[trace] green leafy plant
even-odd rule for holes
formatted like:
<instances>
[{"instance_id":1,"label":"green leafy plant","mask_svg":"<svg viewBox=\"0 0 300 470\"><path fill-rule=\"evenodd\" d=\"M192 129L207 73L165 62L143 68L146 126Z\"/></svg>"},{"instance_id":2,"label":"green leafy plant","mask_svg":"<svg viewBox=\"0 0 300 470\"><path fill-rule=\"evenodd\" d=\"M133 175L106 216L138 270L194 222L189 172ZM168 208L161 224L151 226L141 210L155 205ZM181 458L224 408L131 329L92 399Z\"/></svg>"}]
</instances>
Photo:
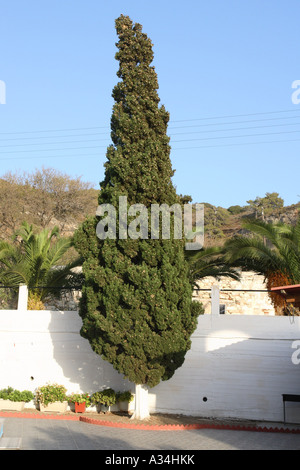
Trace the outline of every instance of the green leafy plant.
<instances>
[{"instance_id":1,"label":"green leafy plant","mask_svg":"<svg viewBox=\"0 0 300 470\"><path fill-rule=\"evenodd\" d=\"M81 274L76 273L71 269L80 265L82 261L78 258L65 266L59 267L62 258L72 246L73 243L71 238L61 237L57 226L50 231L46 229L36 233L33 226L24 221L21 228L16 231L13 239L15 243L0 242L0 282L15 288L22 284L26 284L29 288L29 292L28 305L29 309L39 310L43 310L43 303L47 297L52 296L59 295L59 290L53 290L53 287L71 287L79 283L81 278ZM44 286L40 289L38 286Z\"/></svg>"},{"instance_id":2,"label":"green leafy plant","mask_svg":"<svg viewBox=\"0 0 300 470\"><path fill-rule=\"evenodd\" d=\"M13 387L8 387L8 388L0 390L0 399L8 400L14 402L30 402L34 397L34 396L33 392L27 390L21 391L11 388Z\"/></svg>"},{"instance_id":3,"label":"green leafy plant","mask_svg":"<svg viewBox=\"0 0 300 470\"><path fill-rule=\"evenodd\" d=\"M280 223L268 223L262 220L256 219L246 219L243 223L243 228L248 231L246 235L237 236L227 241L224 247L225 253L225 261L232 266L240 268L244 271L253 271L265 277L267 289L270 291L272 287L296 284L300 284L300 215L295 225ZM275 293L269 292L269 295L278 315L282 315L289 314L285 300Z\"/></svg>"},{"instance_id":4,"label":"green leafy plant","mask_svg":"<svg viewBox=\"0 0 300 470\"><path fill-rule=\"evenodd\" d=\"M119 402L128 402L128 403L132 402L134 398L133 394L129 391L124 391L122 392L117 392L116 397L116 401Z\"/></svg>"},{"instance_id":5,"label":"green leafy plant","mask_svg":"<svg viewBox=\"0 0 300 470\"><path fill-rule=\"evenodd\" d=\"M67 397L68 401L72 403L85 403L87 407L88 406L89 406L91 402L91 399L88 393L81 393L83 394L77 393L73 393Z\"/></svg>"},{"instance_id":6,"label":"green leafy plant","mask_svg":"<svg viewBox=\"0 0 300 470\"><path fill-rule=\"evenodd\" d=\"M185 255L189 266L189 272L191 283L196 284L198 280L208 277L213 277L219 281L222 276L236 280L240 280L240 276L239 271L230 264L226 259L226 250L222 247L212 247L203 248L196 251L187 251Z\"/></svg>"},{"instance_id":7,"label":"green leafy plant","mask_svg":"<svg viewBox=\"0 0 300 470\"><path fill-rule=\"evenodd\" d=\"M53 403L57 401L62 402L66 401L67 400L66 389L63 385L53 384L47 384L47 385L39 387L36 391L36 401L46 406L50 403Z\"/></svg>"},{"instance_id":8,"label":"green leafy plant","mask_svg":"<svg viewBox=\"0 0 300 470\"><path fill-rule=\"evenodd\" d=\"M92 395L91 400L93 404L98 405L96 404L101 404L107 406L111 406L115 404L117 400L117 396L115 391L113 389L109 388L101 391L96 392Z\"/></svg>"}]
</instances>

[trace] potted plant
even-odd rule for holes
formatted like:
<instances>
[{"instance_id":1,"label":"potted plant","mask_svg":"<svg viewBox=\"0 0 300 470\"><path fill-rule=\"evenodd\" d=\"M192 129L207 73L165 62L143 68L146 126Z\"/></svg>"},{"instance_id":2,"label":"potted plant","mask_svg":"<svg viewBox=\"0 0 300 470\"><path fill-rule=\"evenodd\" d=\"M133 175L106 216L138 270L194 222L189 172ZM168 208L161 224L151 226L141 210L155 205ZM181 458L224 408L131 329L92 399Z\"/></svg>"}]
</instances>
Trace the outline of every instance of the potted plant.
<instances>
[{"instance_id":1,"label":"potted plant","mask_svg":"<svg viewBox=\"0 0 300 470\"><path fill-rule=\"evenodd\" d=\"M39 405L40 411L47 411L66 412L68 403L67 400L66 389L63 385L55 384L49 384L39 387L36 391L36 400Z\"/></svg>"},{"instance_id":2,"label":"potted plant","mask_svg":"<svg viewBox=\"0 0 300 470\"><path fill-rule=\"evenodd\" d=\"M100 391L96 392L92 395L91 400L94 405L101 405L101 409L104 413L109 412L110 412L110 407L116 403L116 394L114 390L110 388Z\"/></svg>"},{"instance_id":3,"label":"potted plant","mask_svg":"<svg viewBox=\"0 0 300 470\"><path fill-rule=\"evenodd\" d=\"M8 388L0 390L0 410L8 410L21 411L24 409L25 403L27 403L34 399L34 395L33 392L27 390L21 391L11 388L13 387L8 387Z\"/></svg>"},{"instance_id":4,"label":"potted plant","mask_svg":"<svg viewBox=\"0 0 300 470\"><path fill-rule=\"evenodd\" d=\"M118 404L120 412L121 411L125 412L129 412L129 404L133 401L134 397L134 395L130 392L132 391L125 391L121 392L117 392L116 397Z\"/></svg>"},{"instance_id":5,"label":"potted plant","mask_svg":"<svg viewBox=\"0 0 300 470\"><path fill-rule=\"evenodd\" d=\"M88 407L89 406L91 401L90 398L89 394L85 393L73 393L69 396L68 397L68 401L74 404L75 408L75 413L81 413L85 412L87 406Z\"/></svg>"}]
</instances>

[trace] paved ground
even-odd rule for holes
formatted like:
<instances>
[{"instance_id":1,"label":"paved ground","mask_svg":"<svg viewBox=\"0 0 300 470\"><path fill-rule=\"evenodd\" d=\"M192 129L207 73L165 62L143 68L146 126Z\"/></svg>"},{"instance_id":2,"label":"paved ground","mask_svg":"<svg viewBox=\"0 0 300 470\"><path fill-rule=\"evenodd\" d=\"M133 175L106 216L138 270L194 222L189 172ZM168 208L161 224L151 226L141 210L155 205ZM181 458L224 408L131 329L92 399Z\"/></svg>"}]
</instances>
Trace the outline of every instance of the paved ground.
<instances>
[{"instance_id":1,"label":"paved ground","mask_svg":"<svg viewBox=\"0 0 300 470\"><path fill-rule=\"evenodd\" d=\"M150 450L159 455L159 451L228 450L300 450L300 434L239 431L206 429L200 430L164 431L122 429L95 425L77 421L70 421L12 418L5 418L3 438L21 438L21 450L86 450L115 451L135 451Z\"/></svg>"}]
</instances>

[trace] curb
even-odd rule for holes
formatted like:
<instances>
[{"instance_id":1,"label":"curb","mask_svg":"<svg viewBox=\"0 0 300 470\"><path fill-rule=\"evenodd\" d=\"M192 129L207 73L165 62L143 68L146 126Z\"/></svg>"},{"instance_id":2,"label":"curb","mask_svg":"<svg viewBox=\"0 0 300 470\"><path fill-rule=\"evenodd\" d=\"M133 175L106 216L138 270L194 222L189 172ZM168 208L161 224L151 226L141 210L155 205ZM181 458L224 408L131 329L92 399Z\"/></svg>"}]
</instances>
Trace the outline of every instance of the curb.
<instances>
[{"instance_id":1,"label":"curb","mask_svg":"<svg viewBox=\"0 0 300 470\"><path fill-rule=\"evenodd\" d=\"M0 417L32 419L57 420L80 421L89 424L98 425L108 427L138 430L159 431L178 431L189 430L210 429L223 430L244 431L257 432L280 433L300 434L300 429L292 428L265 427L257 426L251 426L216 424L198 424L176 425L160 425L121 423L105 420L99 420L83 416L69 415L37 414L22 412L0 412Z\"/></svg>"},{"instance_id":2,"label":"curb","mask_svg":"<svg viewBox=\"0 0 300 470\"><path fill-rule=\"evenodd\" d=\"M117 423L85 417L80 417L79 420L90 424L119 428L142 430L169 431L195 430L204 429L230 430L241 431L261 432L278 433L287 433L300 434L300 429L277 428L269 427L251 426L229 425L200 424L180 425L161 425L133 424Z\"/></svg>"}]
</instances>

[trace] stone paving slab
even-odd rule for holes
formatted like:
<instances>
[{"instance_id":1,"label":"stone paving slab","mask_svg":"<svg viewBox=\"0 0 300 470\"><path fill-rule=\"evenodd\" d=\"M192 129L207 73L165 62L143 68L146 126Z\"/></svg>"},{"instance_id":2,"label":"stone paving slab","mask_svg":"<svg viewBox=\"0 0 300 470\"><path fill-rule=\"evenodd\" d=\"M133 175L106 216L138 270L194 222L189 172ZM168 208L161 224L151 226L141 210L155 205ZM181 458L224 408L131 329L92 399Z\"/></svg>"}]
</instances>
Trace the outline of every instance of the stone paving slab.
<instances>
[{"instance_id":1,"label":"stone paving slab","mask_svg":"<svg viewBox=\"0 0 300 470\"><path fill-rule=\"evenodd\" d=\"M250 420L240 420L229 418L217 419L178 415L151 415L150 419L145 421L133 420L128 414L111 413L107 414L99 413L76 413L68 411L64 413L40 412L35 409L30 409L22 412L12 411L0 411L0 417L9 417L29 419L34 418L44 420L63 420L82 421L90 424L120 428L146 430L169 430L176 431L181 430L204 429L216 429L253 431L262 432L300 433L300 424L296 423L289 423L261 422Z\"/></svg>"},{"instance_id":2,"label":"stone paving slab","mask_svg":"<svg viewBox=\"0 0 300 470\"><path fill-rule=\"evenodd\" d=\"M18 435L21 439L21 450L102 450L101 459L108 455L112 455L111 451L125 451L134 454L135 452L152 451L157 454L163 451L173 451L173 453L187 451L214 450L300 450L300 435L291 433L256 432L219 429L204 429L169 431L162 431L127 429L99 426L79 421L66 420L5 418L5 437L14 438Z\"/></svg>"},{"instance_id":3,"label":"stone paving slab","mask_svg":"<svg viewBox=\"0 0 300 470\"><path fill-rule=\"evenodd\" d=\"M22 438L14 437L2 437L0 440L0 450L17 450L21 449L22 445Z\"/></svg>"}]
</instances>

